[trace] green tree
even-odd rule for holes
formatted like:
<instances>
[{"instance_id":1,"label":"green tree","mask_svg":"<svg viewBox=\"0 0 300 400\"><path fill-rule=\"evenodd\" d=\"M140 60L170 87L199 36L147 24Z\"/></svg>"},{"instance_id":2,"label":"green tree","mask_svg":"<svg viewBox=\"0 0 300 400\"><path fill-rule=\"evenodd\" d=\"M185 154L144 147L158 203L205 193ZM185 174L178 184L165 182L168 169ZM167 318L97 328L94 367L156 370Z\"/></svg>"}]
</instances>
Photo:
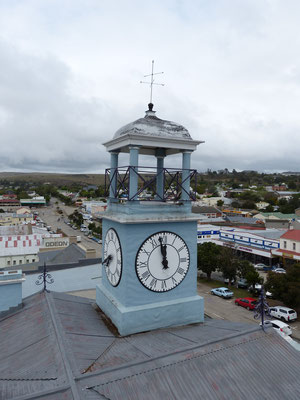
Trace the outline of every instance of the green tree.
<instances>
[{"instance_id":1,"label":"green tree","mask_svg":"<svg viewBox=\"0 0 300 400\"><path fill-rule=\"evenodd\" d=\"M220 207L222 207L224 205L224 201L222 200L218 200L217 202L217 206Z\"/></svg>"},{"instance_id":2,"label":"green tree","mask_svg":"<svg viewBox=\"0 0 300 400\"><path fill-rule=\"evenodd\" d=\"M245 276L245 278L250 286L251 284L253 288L253 292L255 289L255 284L263 282L262 281L262 279L259 274L258 271L255 270L254 267L252 269L248 270Z\"/></svg>"},{"instance_id":3,"label":"green tree","mask_svg":"<svg viewBox=\"0 0 300 400\"><path fill-rule=\"evenodd\" d=\"M282 301L287 306L296 308L300 306L300 264L298 263L288 268L288 269L286 274L277 274L273 272L269 272L266 285L265 285L268 290L272 292L273 296L277 299Z\"/></svg>"},{"instance_id":4,"label":"green tree","mask_svg":"<svg viewBox=\"0 0 300 400\"><path fill-rule=\"evenodd\" d=\"M214 243L210 242L205 242L207 243L199 244L198 247L198 269L202 271L207 274L207 278L211 280L211 276L212 272L216 271L216 270L218 266L220 251L220 247L218 246Z\"/></svg>"},{"instance_id":5,"label":"green tree","mask_svg":"<svg viewBox=\"0 0 300 400\"><path fill-rule=\"evenodd\" d=\"M254 270L255 272L255 270L252 264L247 260L239 259L237 263L237 273L240 278L245 278L246 280L246 275L250 272Z\"/></svg>"},{"instance_id":6,"label":"green tree","mask_svg":"<svg viewBox=\"0 0 300 400\"><path fill-rule=\"evenodd\" d=\"M238 264L238 260L235 255L235 251L232 248L228 247L222 247L220 252L219 261L219 268L218 268L223 274L224 279L228 279L230 284L230 282L235 278L237 274Z\"/></svg>"}]
</instances>

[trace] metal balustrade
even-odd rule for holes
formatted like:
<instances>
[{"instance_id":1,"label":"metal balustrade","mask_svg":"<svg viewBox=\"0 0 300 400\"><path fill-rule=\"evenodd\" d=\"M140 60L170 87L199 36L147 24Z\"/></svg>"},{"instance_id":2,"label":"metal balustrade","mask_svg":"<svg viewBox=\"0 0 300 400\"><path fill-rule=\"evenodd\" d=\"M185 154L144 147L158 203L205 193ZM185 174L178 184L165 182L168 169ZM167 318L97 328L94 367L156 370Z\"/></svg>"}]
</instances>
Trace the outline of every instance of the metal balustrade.
<instances>
[{"instance_id":1,"label":"metal balustrade","mask_svg":"<svg viewBox=\"0 0 300 400\"><path fill-rule=\"evenodd\" d=\"M171 201L175 202L180 201L188 201L196 199L197 176L197 170L188 169L190 170L171 168L164 168L144 167L124 166L122 167L105 169L105 188L106 196L109 196L120 201L141 201L145 200L150 201L162 201L164 202ZM138 182L136 193L130 193L129 189L130 185L130 180L134 177ZM162 181L162 189L158 190L157 180ZM187 200L182 200L182 193L186 193ZM183 186L189 182L190 191Z\"/></svg>"}]
</instances>

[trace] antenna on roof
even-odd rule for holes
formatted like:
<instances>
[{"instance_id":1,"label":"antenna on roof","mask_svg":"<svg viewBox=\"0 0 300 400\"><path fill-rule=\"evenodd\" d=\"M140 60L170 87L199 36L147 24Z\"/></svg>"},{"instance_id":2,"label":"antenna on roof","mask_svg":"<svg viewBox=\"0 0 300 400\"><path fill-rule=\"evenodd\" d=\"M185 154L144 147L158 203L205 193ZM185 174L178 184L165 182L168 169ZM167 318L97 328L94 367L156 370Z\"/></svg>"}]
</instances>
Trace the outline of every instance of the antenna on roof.
<instances>
[{"instance_id":1,"label":"antenna on roof","mask_svg":"<svg viewBox=\"0 0 300 400\"><path fill-rule=\"evenodd\" d=\"M150 86L150 103L152 106L153 109L152 99L153 87L153 85L157 85L164 86L164 84L154 82L154 75L162 74L165 72L160 72L154 73L154 60L152 60L152 70L151 74L145 75L143 76L146 77L151 77L150 82L140 81L140 83L145 84L149 84Z\"/></svg>"}]
</instances>

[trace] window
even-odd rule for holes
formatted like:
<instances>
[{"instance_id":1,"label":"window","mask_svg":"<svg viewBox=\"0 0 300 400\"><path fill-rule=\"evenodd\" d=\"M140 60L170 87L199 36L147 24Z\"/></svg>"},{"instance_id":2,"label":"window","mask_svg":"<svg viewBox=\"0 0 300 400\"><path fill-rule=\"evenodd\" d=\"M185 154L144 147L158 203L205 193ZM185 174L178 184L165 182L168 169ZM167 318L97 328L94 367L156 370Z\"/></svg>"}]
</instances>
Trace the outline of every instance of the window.
<instances>
[{"instance_id":1,"label":"window","mask_svg":"<svg viewBox=\"0 0 300 400\"><path fill-rule=\"evenodd\" d=\"M35 262L35 259L33 257L32 262Z\"/></svg>"},{"instance_id":2,"label":"window","mask_svg":"<svg viewBox=\"0 0 300 400\"><path fill-rule=\"evenodd\" d=\"M13 265L16 265L16 260L13 260Z\"/></svg>"},{"instance_id":3,"label":"window","mask_svg":"<svg viewBox=\"0 0 300 400\"><path fill-rule=\"evenodd\" d=\"M22 260L19 260L19 264L22 264Z\"/></svg>"},{"instance_id":4,"label":"window","mask_svg":"<svg viewBox=\"0 0 300 400\"><path fill-rule=\"evenodd\" d=\"M287 243L288 242L284 241L284 249L288 248L287 247Z\"/></svg>"},{"instance_id":5,"label":"window","mask_svg":"<svg viewBox=\"0 0 300 400\"><path fill-rule=\"evenodd\" d=\"M9 259L7 262L7 265L10 265L11 263Z\"/></svg>"},{"instance_id":6,"label":"window","mask_svg":"<svg viewBox=\"0 0 300 400\"><path fill-rule=\"evenodd\" d=\"M293 250L296 250L296 243L293 243Z\"/></svg>"}]
</instances>

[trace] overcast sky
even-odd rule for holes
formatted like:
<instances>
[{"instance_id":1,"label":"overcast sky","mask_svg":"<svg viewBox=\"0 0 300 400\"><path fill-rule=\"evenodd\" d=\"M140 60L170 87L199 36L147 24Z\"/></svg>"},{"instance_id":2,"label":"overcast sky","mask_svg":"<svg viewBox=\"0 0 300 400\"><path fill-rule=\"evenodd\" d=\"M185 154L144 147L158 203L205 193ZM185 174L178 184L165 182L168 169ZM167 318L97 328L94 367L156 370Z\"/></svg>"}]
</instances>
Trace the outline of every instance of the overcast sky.
<instances>
[{"instance_id":1,"label":"overcast sky","mask_svg":"<svg viewBox=\"0 0 300 400\"><path fill-rule=\"evenodd\" d=\"M239 170L250 169L261 171L299 171L300 125L300 0L153 0L148 2L139 0L0 0L0 171L38 171L82 173L87 172L103 172L109 165L109 157L101 143L110 139L118 128L143 116L149 101L149 86L138 83L151 71L151 60L155 59L155 70L165 72L157 77L157 82L165 83L164 87L154 87L153 103L158 117L180 123L188 129L193 139L204 140L192 157L192 166L202 171L226 168Z\"/></svg>"}]
</instances>

